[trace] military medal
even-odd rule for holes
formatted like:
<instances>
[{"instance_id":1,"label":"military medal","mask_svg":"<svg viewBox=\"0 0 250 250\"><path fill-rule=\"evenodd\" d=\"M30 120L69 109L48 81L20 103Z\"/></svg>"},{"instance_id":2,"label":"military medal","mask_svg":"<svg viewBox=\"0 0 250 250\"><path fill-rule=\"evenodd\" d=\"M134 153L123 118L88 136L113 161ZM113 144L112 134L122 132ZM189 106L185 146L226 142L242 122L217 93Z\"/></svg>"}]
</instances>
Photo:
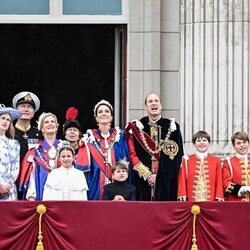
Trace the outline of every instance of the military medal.
<instances>
[{"instance_id":1,"label":"military medal","mask_svg":"<svg viewBox=\"0 0 250 250\"><path fill-rule=\"evenodd\" d=\"M55 147L53 145L48 151L49 163L49 165L51 168L55 168L55 160L57 155L57 151Z\"/></svg>"},{"instance_id":2,"label":"military medal","mask_svg":"<svg viewBox=\"0 0 250 250\"><path fill-rule=\"evenodd\" d=\"M26 134L26 130L23 136L24 139L27 139L28 137L28 135Z\"/></svg>"},{"instance_id":3,"label":"military medal","mask_svg":"<svg viewBox=\"0 0 250 250\"><path fill-rule=\"evenodd\" d=\"M168 155L171 160L175 159L174 158L177 154L179 150L179 146L178 145L175 141L171 140L167 140L169 141L165 141L162 145L161 144L162 150L166 155Z\"/></svg>"}]
</instances>

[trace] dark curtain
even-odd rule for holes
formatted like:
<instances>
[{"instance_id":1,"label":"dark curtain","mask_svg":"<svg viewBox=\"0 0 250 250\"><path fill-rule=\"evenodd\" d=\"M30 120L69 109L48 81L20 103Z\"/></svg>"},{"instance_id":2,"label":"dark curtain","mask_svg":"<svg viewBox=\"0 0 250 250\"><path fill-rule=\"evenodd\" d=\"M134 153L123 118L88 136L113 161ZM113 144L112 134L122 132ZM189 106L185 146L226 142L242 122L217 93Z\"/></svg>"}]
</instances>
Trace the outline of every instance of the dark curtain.
<instances>
[{"instance_id":1,"label":"dark curtain","mask_svg":"<svg viewBox=\"0 0 250 250\"><path fill-rule=\"evenodd\" d=\"M36 121L42 112L51 112L57 115L60 126L58 132L58 138L62 138L62 128L65 121L65 114L67 109L71 106L76 107L79 111L78 119L81 124L84 133L87 128L96 128L96 122L93 113L93 109L96 103L104 98L114 105L114 65L115 31L116 25L70 24L0 24L0 102L8 106L12 106L12 99L14 95L21 91L30 91L36 93L40 99L41 105L32 122L35 127L37 125Z\"/></svg>"}]
</instances>

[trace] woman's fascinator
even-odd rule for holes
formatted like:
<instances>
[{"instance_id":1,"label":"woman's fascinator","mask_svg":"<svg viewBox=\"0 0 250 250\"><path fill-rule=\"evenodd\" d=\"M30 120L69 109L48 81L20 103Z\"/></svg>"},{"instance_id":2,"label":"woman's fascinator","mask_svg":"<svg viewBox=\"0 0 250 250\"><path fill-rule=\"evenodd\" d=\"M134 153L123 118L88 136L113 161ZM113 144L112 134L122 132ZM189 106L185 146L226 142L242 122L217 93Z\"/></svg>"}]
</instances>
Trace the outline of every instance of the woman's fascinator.
<instances>
[{"instance_id":1,"label":"woman's fascinator","mask_svg":"<svg viewBox=\"0 0 250 250\"><path fill-rule=\"evenodd\" d=\"M0 104L0 115L7 113L11 116L11 120L13 121L21 117L22 113L19 111L10 107L5 107L5 105L4 104Z\"/></svg>"}]
</instances>

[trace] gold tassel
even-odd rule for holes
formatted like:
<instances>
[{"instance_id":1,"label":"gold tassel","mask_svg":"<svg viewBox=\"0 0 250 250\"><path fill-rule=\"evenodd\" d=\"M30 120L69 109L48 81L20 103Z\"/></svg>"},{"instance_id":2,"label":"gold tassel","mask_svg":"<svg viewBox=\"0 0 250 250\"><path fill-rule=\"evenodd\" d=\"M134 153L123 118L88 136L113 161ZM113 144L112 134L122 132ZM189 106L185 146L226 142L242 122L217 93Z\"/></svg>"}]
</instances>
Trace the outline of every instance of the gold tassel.
<instances>
[{"instance_id":1,"label":"gold tassel","mask_svg":"<svg viewBox=\"0 0 250 250\"><path fill-rule=\"evenodd\" d=\"M193 231L192 244L193 242L191 249L192 250L198 250L197 242L195 230L196 224L196 217L200 212L200 206L196 205L193 205L191 209L191 211L194 215L193 222Z\"/></svg>"},{"instance_id":2,"label":"gold tassel","mask_svg":"<svg viewBox=\"0 0 250 250\"><path fill-rule=\"evenodd\" d=\"M37 207L37 213L39 213L39 228L38 237L38 241L37 245L36 250L44 250L42 239L43 239L42 232L41 224L42 222L42 215L46 212L46 208L43 204L39 204Z\"/></svg>"}]
</instances>

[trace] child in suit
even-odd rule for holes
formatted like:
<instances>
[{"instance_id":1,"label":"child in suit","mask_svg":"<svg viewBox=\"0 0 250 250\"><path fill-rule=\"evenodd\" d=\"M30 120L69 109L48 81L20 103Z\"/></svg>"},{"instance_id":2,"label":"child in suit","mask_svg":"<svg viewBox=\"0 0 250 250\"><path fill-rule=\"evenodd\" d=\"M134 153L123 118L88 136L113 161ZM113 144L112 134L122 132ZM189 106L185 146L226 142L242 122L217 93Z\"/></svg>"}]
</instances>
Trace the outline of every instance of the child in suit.
<instances>
[{"instance_id":1,"label":"child in suit","mask_svg":"<svg viewBox=\"0 0 250 250\"><path fill-rule=\"evenodd\" d=\"M102 200L125 201L128 200L135 200L135 187L132 185L127 183L126 181L128 177L128 168L125 163L120 162L116 162L111 168L113 183L108 184L104 186L103 194L102 196Z\"/></svg>"},{"instance_id":2,"label":"child in suit","mask_svg":"<svg viewBox=\"0 0 250 250\"><path fill-rule=\"evenodd\" d=\"M178 183L178 200L183 201L223 201L224 199L222 181L222 165L219 158L215 157L208 153L209 148L211 139L208 133L204 131L200 131L193 135L192 141L194 146L196 150L195 154L188 156L183 156L183 158L179 174Z\"/></svg>"}]
</instances>

